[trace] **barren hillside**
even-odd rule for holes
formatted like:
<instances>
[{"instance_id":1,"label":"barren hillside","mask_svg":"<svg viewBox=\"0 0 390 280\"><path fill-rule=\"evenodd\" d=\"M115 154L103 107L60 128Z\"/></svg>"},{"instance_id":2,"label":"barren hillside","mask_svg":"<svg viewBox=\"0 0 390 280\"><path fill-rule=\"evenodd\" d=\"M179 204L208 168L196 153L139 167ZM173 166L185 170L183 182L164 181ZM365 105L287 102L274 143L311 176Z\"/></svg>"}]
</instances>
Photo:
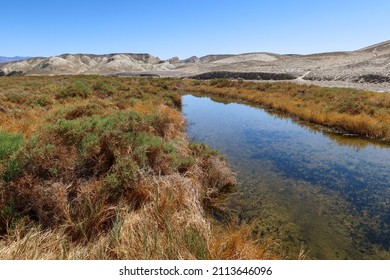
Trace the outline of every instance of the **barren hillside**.
<instances>
[{"instance_id":1,"label":"barren hillside","mask_svg":"<svg viewBox=\"0 0 390 280\"><path fill-rule=\"evenodd\" d=\"M306 55L284 55L269 53L250 53L235 55L226 54L222 55L209 55L202 57L195 56L182 60L176 57L167 60L163 60L148 54L114 54L102 55L80 54L67 54L45 58L32 58L27 60L4 63L0 63L0 75L61 75L84 74L115 75L155 75L168 77L227 78L236 78L266 80L273 80L278 77L299 82L338 84L351 84L360 87L364 86L375 89L390 89L390 40L375 45L351 52L337 52Z\"/></svg>"}]
</instances>

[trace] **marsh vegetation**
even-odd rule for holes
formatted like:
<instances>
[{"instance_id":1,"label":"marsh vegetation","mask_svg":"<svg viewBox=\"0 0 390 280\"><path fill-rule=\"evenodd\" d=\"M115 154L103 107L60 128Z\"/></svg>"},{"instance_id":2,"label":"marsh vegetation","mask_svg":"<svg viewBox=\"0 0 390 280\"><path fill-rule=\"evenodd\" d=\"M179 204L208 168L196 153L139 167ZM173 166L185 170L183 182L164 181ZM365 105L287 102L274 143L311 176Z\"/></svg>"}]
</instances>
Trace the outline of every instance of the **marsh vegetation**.
<instances>
[{"instance_id":1,"label":"marsh vegetation","mask_svg":"<svg viewBox=\"0 0 390 280\"><path fill-rule=\"evenodd\" d=\"M236 182L233 174L220 155L203 144L187 142L184 133L185 123L181 113L181 96L175 89L175 82L171 81L136 78L84 77L39 77L1 78L0 86L0 259L222 259L275 258L266 244L260 244L253 236L249 226L236 227L234 223L218 223L211 215L219 207L217 202L221 193L227 192Z\"/></svg>"}]
</instances>

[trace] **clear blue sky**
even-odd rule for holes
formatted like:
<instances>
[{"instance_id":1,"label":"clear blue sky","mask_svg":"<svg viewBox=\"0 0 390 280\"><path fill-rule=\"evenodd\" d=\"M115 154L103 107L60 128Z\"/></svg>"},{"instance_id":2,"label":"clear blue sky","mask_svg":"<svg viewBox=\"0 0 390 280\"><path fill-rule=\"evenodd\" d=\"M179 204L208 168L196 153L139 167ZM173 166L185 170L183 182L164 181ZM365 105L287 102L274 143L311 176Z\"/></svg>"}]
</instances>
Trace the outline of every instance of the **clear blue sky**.
<instances>
[{"instance_id":1,"label":"clear blue sky","mask_svg":"<svg viewBox=\"0 0 390 280\"><path fill-rule=\"evenodd\" d=\"M106 0L0 0L0 56L48 56L66 53L92 53L99 54L121 52L149 53L164 59L174 56L185 58L194 55L200 56L212 53L239 53L261 51L280 53L310 53L341 50L352 50L390 39L390 1L386 0L257 0L171 0Z\"/></svg>"}]
</instances>

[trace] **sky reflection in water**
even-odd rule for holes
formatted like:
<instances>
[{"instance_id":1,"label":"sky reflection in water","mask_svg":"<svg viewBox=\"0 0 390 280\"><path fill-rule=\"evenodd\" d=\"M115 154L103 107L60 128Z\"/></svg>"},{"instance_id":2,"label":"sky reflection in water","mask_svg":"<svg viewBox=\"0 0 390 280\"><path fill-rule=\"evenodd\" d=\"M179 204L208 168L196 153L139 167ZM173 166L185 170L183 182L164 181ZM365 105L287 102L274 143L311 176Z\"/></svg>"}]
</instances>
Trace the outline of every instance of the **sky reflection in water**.
<instances>
[{"instance_id":1,"label":"sky reflection in water","mask_svg":"<svg viewBox=\"0 0 390 280\"><path fill-rule=\"evenodd\" d=\"M386 258L390 257L390 174L389 170L390 156L390 149L363 139L329 134L299 124L287 118L270 114L261 109L242 104L230 103L226 104L213 101L209 98L187 95L183 97L183 111L188 123L187 133L192 140L204 142L217 149L226 157L239 179L239 194L231 197L229 204L245 218L259 218L259 232L264 236L272 235L280 238L283 247L293 258L302 243L307 244L311 252L309 257L324 259L339 259Z\"/></svg>"}]
</instances>

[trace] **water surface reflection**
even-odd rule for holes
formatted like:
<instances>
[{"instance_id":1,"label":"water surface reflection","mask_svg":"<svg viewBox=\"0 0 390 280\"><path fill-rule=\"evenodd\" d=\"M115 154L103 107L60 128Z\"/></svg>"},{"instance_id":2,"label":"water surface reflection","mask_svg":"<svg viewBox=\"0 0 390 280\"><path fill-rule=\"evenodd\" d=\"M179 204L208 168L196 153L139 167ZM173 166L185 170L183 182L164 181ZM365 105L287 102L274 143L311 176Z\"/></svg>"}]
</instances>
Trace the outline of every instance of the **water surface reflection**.
<instances>
[{"instance_id":1,"label":"water surface reflection","mask_svg":"<svg viewBox=\"0 0 390 280\"><path fill-rule=\"evenodd\" d=\"M302 243L310 249L310 258L327 259L356 259L375 258L390 259L390 174L389 169L390 151L388 147L355 137L338 135L300 124L288 118L269 113L261 109L242 104L214 101L209 98L183 95L183 111L188 123L187 133L193 140L204 142L217 149L226 157L239 179L238 193L230 197L228 204L242 219L255 220L257 225L259 237L266 239L271 236L279 241L281 250L293 258L297 256Z\"/></svg>"}]
</instances>

